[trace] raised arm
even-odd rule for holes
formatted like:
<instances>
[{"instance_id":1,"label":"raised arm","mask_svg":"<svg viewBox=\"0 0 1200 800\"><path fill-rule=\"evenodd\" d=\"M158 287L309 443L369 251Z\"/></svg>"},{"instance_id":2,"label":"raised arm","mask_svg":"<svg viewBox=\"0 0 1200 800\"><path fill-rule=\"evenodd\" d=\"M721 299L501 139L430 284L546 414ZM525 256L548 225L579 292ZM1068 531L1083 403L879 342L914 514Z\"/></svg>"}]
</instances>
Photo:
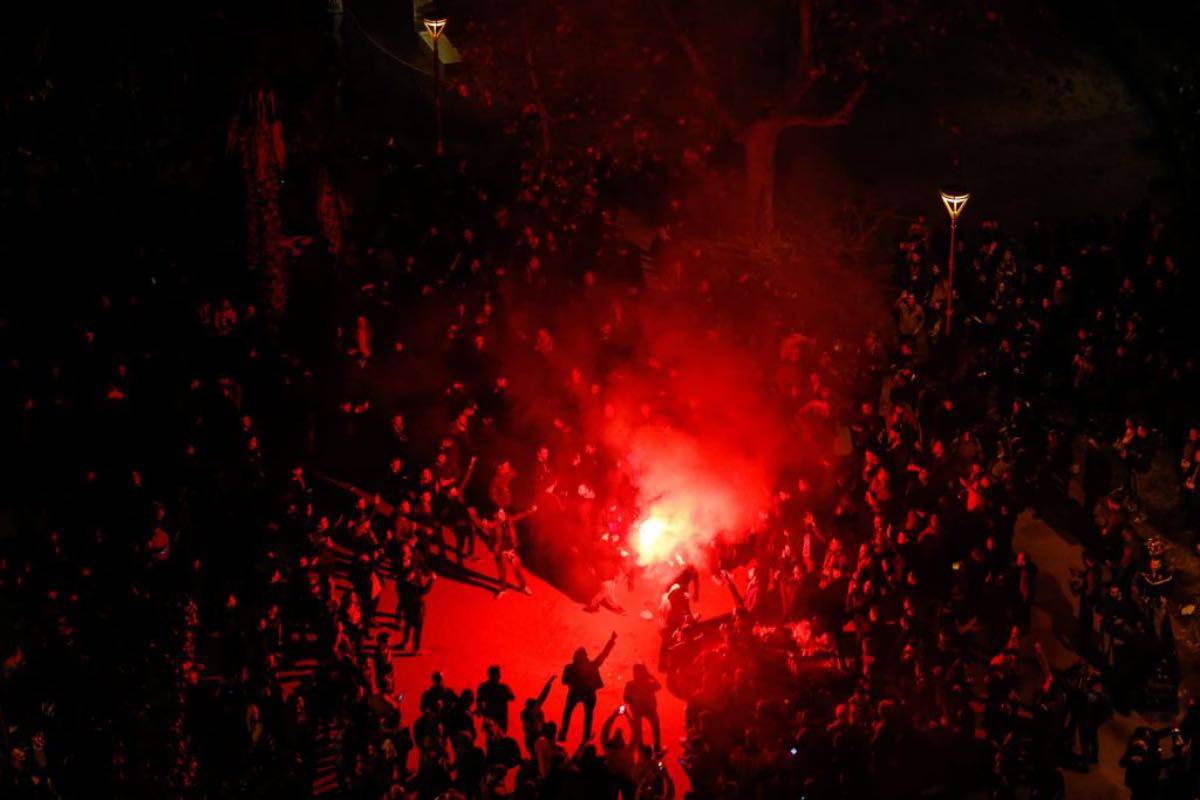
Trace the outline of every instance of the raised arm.
<instances>
[{"instance_id":1,"label":"raised arm","mask_svg":"<svg viewBox=\"0 0 1200 800\"><path fill-rule=\"evenodd\" d=\"M615 709L606 719L602 727L600 740L602 745L607 746L611 736L613 726L620 712Z\"/></svg>"},{"instance_id":2,"label":"raised arm","mask_svg":"<svg viewBox=\"0 0 1200 800\"><path fill-rule=\"evenodd\" d=\"M477 462L477 457L472 456L463 477L457 487L458 493L461 495L464 490L469 483L475 466Z\"/></svg>"},{"instance_id":3,"label":"raised arm","mask_svg":"<svg viewBox=\"0 0 1200 800\"><path fill-rule=\"evenodd\" d=\"M615 645L616 638L617 636L615 631L614 631L602 650L593 662L594 666L600 667L611 653Z\"/></svg>"},{"instance_id":4,"label":"raised arm","mask_svg":"<svg viewBox=\"0 0 1200 800\"><path fill-rule=\"evenodd\" d=\"M744 601L742 596L734 583L732 576L727 570L723 570L721 574L734 602L736 608L744 608Z\"/></svg>"},{"instance_id":5,"label":"raised arm","mask_svg":"<svg viewBox=\"0 0 1200 800\"><path fill-rule=\"evenodd\" d=\"M468 507L468 517L470 522L478 532L490 540L491 532L488 521L481 518L478 514L477 510L473 507Z\"/></svg>"},{"instance_id":6,"label":"raised arm","mask_svg":"<svg viewBox=\"0 0 1200 800\"><path fill-rule=\"evenodd\" d=\"M510 520L515 523L533 514L538 510L538 506L535 504L525 511L515 514L510 515Z\"/></svg>"},{"instance_id":7,"label":"raised arm","mask_svg":"<svg viewBox=\"0 0 1200 800\"><path fill-rule=\"evenodd\" d=\"M555 675L551 675L547 681L539 694L535 699L535 704L540 707L548 697L555 679Z\"/></svg>"}]
</instances>

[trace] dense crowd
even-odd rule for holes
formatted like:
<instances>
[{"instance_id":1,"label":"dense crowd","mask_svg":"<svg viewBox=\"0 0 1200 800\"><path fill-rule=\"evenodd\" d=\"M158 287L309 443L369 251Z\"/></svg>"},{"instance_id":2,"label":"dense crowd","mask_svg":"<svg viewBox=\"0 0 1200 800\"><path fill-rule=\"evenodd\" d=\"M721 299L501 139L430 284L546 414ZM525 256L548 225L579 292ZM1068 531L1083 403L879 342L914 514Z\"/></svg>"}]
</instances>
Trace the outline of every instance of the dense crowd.
<instances>
[{"instance_id":1,"label":"dense crowd","mask_svg":"<svg viewBox=\"0 0 1200 800\"><path fill-rule=\"evenodd\" d=\"M1179 471L1159 478L1181 494L1163 505L1186 509L1185 530L1194 529L1195 425L1182 401L1196 390L1194 356L1182 342L1188 324L1180 274L1162 221L1148 213L1052 231L1036 223L1021 242L987 220L959 241L953 324L947 337L945 267L925 221L915 221L900 244L897 262L896 338L885 344L869 341L849 399L820 413L849 432L853 450L823 497L803 481L781 493L776 516L754 539L747 586L733 589L737 609L714 645L692 662L686 592L668 594L675 643L689 656L691 736L685 757L694 784L704 796L765 790L772 796L873 796L938 790L959 797L985 773L992 796L1063 796L1062 768L1087 769L1099 760L1099 728L1114 709L1176 712L1179 671L1170 604L1173 577L1161 538L1143 539L1134 526L1149 513L1143 487L1159 452ZM1074 665L1056 670L1029 636L1038 567L1013 544L1016 517L1029 507L1080 539L1085 555L1071 588L1080 596ZM1196 771L1189 752L1198 717L1190 710L1178 729L1138 730L1122 762L1133 796L1187 797L1195 791ZM830 660L844 683L834 688L813 679L810 658ZM928 751L947 754L927 770L913 768ZM820 374L812 392L836 379ZM1165 736L1173 743L1164 757L1158 742ZM1069 492L1077 474L1081 492Z\"/></svg>"},{"instance_id":2,"label":"dense crowd","mask_svg":"<svg viewBox=\"0 0 1200 800\"><path fill-rule=\"evenodd\" d=\"M958 243L954 314L947 322L943 235L919 219L899 239L894 318L858 343L795 335L802 321L760 327L789 368L770 378L802 434L838 458L781 479L762 524L663 585L659 662L635 667L618 708L596 708L602 668L616 637L592 654L581 648L536 697L517 698L496 665L475 690L449 688L437 671L419 698L395 685L393 656L420 652L427 604L437 580L469 580L497 593L529 590L522 561L552 568L563 560L522 521L534 513L572 521L591 609L618 610L621 582L641 579L626 544L636 515L613 453L574 422L598 375L551 359L559 332L530 311L569 303L593 309L583 323L602 348L593 365L619 357L637 332L613 298L630 287L685 306L733 338L728 306L744 301L778 314L778 286L742 273L723 274L667 226L643 260L615 225L623 191L641 168L600 154L524 163L514 180L476 177L468 159L427 162L388 138L358 146L378 177L336 180L311 150L290 153L271 92L253 91L230 129L230 150L243 167L249 268L227 282L195 280L168 255L133 247L129 274L89 281L43 332L39 318L13 310L3 320L4 402L21 468L12 474L11 523L0 546L0 591L14 622L1 650L4 796L303 796L317 787L355 797L668 798L675 792L665 759L679 759L697 798L916 796L1063 796L1062 768L1087 769L1098 761L1098 730L1113 710L1175 709L1179 670L1172 625L1172 575L1162 539L1142 540L1137 525L1152 514L1147 477L1164 452L1174 466L1185 530L1197 524L1196 363L1187 343L1187 280L1165 221L1146 211L1010 235L992 221L964 226ZM1055 670L1030 636L1038 567L1013 544L1017 515L1032 506L1083 541L1075 665ZM1191 747L1200 717L1190 708L1177 728L1137 731L1121 761L1134 797L1190 798L1198 787ZM19 167L33 204L73 195L85 168L29 153ZM284 237L285 176L312 182L311 237ZM654 697L664 686L687 700L687 735L664 743ZM710 573L730 592L729 615L698 619L690 602ZM542 394L554 424L524 429L513 409L515 392ZM158 176L185 185L193 163ZM125 169L120 153L87 169Z\"/></svg>"}]
</instances>

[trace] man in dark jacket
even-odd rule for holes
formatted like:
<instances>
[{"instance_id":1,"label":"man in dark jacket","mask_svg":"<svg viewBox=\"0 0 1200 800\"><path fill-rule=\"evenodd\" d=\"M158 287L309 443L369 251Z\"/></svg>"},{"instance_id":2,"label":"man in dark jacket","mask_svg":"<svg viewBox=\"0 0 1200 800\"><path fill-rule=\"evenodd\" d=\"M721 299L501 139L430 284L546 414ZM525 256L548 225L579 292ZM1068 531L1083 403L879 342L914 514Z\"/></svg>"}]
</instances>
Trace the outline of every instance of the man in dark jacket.
<instances>
[{"instance_id":1,"label":"man in dark jacket","mask_svg":"<svg viewBox=\"0 0 1200 800\"><path fill-rule=\"evenodd\" d=\"M656 693L661 689L661 685L650 673L644 664L638 663L633 666L633 679L625 685L624 697L633 730L631 746L636 749L641 747L643 732L642 720L649 721L655 753L662 753L660 724L658 715Z\"/></svg>"},{"instance_id":2,"label":"man in dark jacket","mask_svg":"<svg viewBox=\"0 0 1200 800\"><path fill-rule=\"evenodd\" d=\"M592 725L597 691L604 686L599 669L614 648L617 633L613 632L601 652L594 660L588 659L585 648L581 647L575 651L572 662L564 667L562 682L569 689L561 727L558 737L559 741L566 741L571 717L575 706L582 703L585 711L583 741L588 741L592 736Z\"/></svg>"},{"instance_id":3,"label":"man in dark jacket","mask_svg":"<svg viewBox=\"0 0 1200 800\"><path fill-rule=\"evenodd\" d=\"M501 674L499 666L492 665L488 669L488 680L480 684L476 692L477 709L484 718L492 720L503 732L507 732L509 712L509 703L514 700L515 696L511 688L500 680Z\"/></svg>"}]
</instances>

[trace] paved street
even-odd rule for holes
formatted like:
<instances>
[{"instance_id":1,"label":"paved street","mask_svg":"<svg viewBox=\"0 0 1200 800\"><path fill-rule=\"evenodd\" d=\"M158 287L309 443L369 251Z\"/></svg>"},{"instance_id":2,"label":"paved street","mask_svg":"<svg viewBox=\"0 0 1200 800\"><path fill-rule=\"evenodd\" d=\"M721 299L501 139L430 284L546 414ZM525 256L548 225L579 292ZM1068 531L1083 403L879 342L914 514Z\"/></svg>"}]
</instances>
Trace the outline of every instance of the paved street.
<instances>
[{"instance_id":1,"label":"paved street","mask_svg":"<svg viewBox=\"0 0 1200 800\"><path fill-rule=\"evenodd\" d=\"M1069 666L1078 658L1071 647L1079 601L1070 591L1070 568L1079 568L1082 563L1082 546L1067 533L1056 529L1032 511L1025 511L1018 520L1014 547L1029 552L1039 568L1036 603L1033 619L1033 636L1042 646L1052 666L1062 669ZM1166 714L1121 716L1117 714L1105 725L1101 733L1100 765L1086 774L1070 771L1065 772L1069 798L1073 800L1108 800L1130 796L1123 783L1123 770L1117 765L1129 736L1138 725L1165 727L1174 717ZM1168 549L1168 563L1177 571L1177 587L1173 612L1185 677L1180 706L1196 691L1195 670L1188 667L1196 660L1196 648L1190 625L1181 622L1177 615L1180 607L1191 601L1186 599L1197 572L1198 560L1180 547ZM1149 525L1139 524L1138 533L1143 537L1156 532ZM1078 485L1071 486L1071 499L1079 500Z\"/></svg>"}]
</instances>

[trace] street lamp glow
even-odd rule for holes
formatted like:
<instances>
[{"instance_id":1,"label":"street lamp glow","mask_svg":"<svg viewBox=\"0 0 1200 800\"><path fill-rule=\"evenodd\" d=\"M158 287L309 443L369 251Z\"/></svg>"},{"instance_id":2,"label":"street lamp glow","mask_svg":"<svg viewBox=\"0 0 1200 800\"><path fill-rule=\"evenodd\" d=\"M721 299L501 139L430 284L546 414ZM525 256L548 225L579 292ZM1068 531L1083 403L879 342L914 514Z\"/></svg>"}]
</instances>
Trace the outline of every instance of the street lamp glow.
<instances>
[{"instance_id":1,"label":"street lamp glow","mask_svg":"<svg viewBox=\"0 0 1200 800\"><path fill-rule=\"evenodd\" d=\"M447 18L424 18L423 22L426 30L435 41L439 38L447 24Z\"/></svg>"},{"instance_id":2,"label":"street lamp glow","mask_svg":"<svg viewBox=\"0 0 1200 800\"><path fill-rule=\"evenodd\" d=\"M432 41L432 52L434 63L435 96L436 137L435 154L440 157L444 154L441 99L442 95L442 80L441 59L439 51L439 44L440 38L447 24L447 18L443 17L432 18L424 17L423 22L424 26Z\"/></svg>"},{"instance_id":3,"label":"street lamp glow","mask_svg":"<svg viewBox=\"0 0 1200 800\"><path fill-rule=\"evenodd\" d=\"M953 223L957 221L958 218L969 199L970 195L965 189L956 186L943 189L940 194L942 200Z\"/></svg>"},{"instance_id":4,"label":"street lamp glow","mask_svg":"<svg viewBox=\"0 0 1200 800\"><path fill-rule=\"evenodd\" d=\"M949 215L951 223L950 242L946 288L944 334L948 338L950 333L953 313L954 287L954 260L956 244L956 234L957 220L971 196L964 187L954 185L943 188L940 192L941 199Z\"/></svg>"}]
</instances>

